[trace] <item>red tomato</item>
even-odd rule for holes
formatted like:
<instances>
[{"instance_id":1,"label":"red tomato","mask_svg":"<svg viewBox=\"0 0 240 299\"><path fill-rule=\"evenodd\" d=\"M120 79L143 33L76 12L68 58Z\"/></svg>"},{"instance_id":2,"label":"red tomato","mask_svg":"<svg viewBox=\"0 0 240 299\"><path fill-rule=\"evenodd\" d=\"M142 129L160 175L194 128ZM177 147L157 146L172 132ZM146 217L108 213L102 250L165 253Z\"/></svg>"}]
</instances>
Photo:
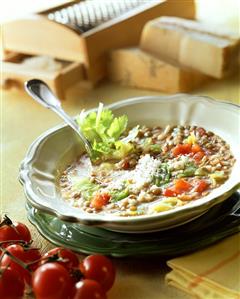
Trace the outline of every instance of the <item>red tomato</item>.
<instances>
[{"instance_id":1,"label":"red tomato","mask_svg":"<svg viewBox=\"0 0 240 299\"><path fill-rule=\"evenodd\" d=\"M111 195L107 193L97 193L93 199L92 198L91 205L92 207L98 210L101 209L102 209L102 207L108 203L111 197Z\"/></svg>"},{"instance_id":2,"label":"red tomato","mask_svg":"<svg viewBox=\"0 0 240 299\"><path fill-rule=\"evenodd\" d=\"M103 290L102 287L97 281L89 279L84 279L76 284L76 293L74 297L74 299L107 299L106 294Z\"/></svg>"},{"instance_id":3,"label":"red tomato","mask_svg":"<svg viewBox=\"0 0 240 299\"><path fill-rule=\"evenodd\" d=\"M74 291L74 285L72 282L69 274L65 267L64 267L58 263L53 262L51 263L47 263L41 266L34 272L32 281L32 285L34 293L37 299L69 299L73 297Z\"/></svg>"},{"instance_id":4,"label":"red tomato","mask_svg":"<svg viewBox=\"0 0 240 299\"><path fill-rule=\"evenodd\" d=\"M172 197L177 195L176 192L173 187L172 188L168 188L163 191L163 195L167 197Z\"/></svg>"},{"instance_id":5,"label":"red tomato","mask_svg":"<svg viewBox=\"0 0 240 299\"><path fill-rule=\"evenodd\" d=\"M90 255L83 260L80 266L80 269L84 276L84 277L88 279L92 279L98 281L101 285L104 291L108 291L112 286L115 280L115 269L111 261L111 260L104 256L100 255Z\"/></svg>"},{"instance_id":6,"label":"red tomato","mask_svg":"<svg viewBox=\"0 0 240 299\"><path fill-rule=\"evenodd\" d=\"M195 186L194 191L201 193L207 189L209 185L206 181L202 180L201 180L197 181L197 182Z\"/></svg>"},{"instance_id":7,"label":"red tomato","mask_svg":"<svg viewBox=\"0 0 240 299\"><path fill-rule=\"evenodd\" d=\"M175 190L179 192L180 193L186 192L190 190L192 187L192 185L190 183L183 179L179 179L175 181Z\"/></svg>"},{"instance_id":8,"label":"red tomato","mask_svg":"<svg viewBox=\"0 0 240 299\"><path fill-rule=\"evenodd\" d=\"M14 224L6 215L5 218L1 224L0 229L0 242L6 241L17 240L22 240L26 242L30 242L31 240L31 235L29 230L26 225L18 222L14 222Z\"/></svg>"},{"instance_id":9,"label":"red tomato","mask_svg":"<svg viewBox=\"0 0 240 299\"><path fill-rule=\"evenodd\" d=\"M176 179L174 186L169 188L167 188L163 191L163 195L169 197L176 196L181 194L185 192L187 192L191 190L192 186L190 183L183 179L178 179L177 181Z\"/></svg>"},{"instance_id":10,"label":"red tomato","mask_svg":"<svg viewBox=\"0 0 240 299\"><path fill-rule=\"evenodd\" d=\"M10 268L1 267L0 270L0 298L9 299L18 299L22 298L24 291L24 282L22 278L18 273L18 272Z\"/></svg>"},{"instance_id":11,"label":"red tomato","mask_svg":"<svg viewBox=\"0 0 240 299\"><path fill-rule=\"evenodd\" d=\"M45 254L44 254L41 264L43 264L45 263L54 256L57 257L55 258L57 259L52 261L57 262L63 266L68 269L73 268L77 268L79 265L79 260L77 255L72 251L68 249L61 248L60 246L49 251ZM58 259L62 259L65 261L58 261Z\"/></svg>"},{"instance_id":12,"label":"red tomato","mask_svg":"<svg viewBox=\"0 0 240 299\"><path fill-rule=\"evenodd\" d=\"M31 266L30 264L29 268L31 271L35 271L38 266L39 266L41 257L42 257L40 251L38 249L34 248L30 248L26 250L25 251L25 262L27 263L31 263Z\"/></svg>"},{"instance_id":13,"label":"red tomato","mask_svg":"<svg viewBox=\"0 0 240 299\"><path fill-rule=\"evenodd\" d=\"M197 153L202 151L202 148L197 144L193 144L191 149L192 153Z\"/></svg>"},{"instance_id":14,"label":"red tomato","mask_svg":"<svg viewBox=\"0 0 240 299\"><path fill-rule=\"evenodd\" d=\"M176 157L179 155L183 155L191 153L191 145L187 143L185 144L181 144L175 145L177 146L173 148L172 151L173 156Z\"/></svg>"},{"instance_id":15,"label":"red tomato","mask_svg":"<svg viewBox=\"0 0 240 299\"><path fill-rule=\"evenodd\" d=\"M31 283L31 276L30 271L26 269L26 259L25 252L22 246L17 244L12 244L14 245L9 245L6 249L11 255L19 260L19 263L13 260L10 255L8 255L5 253L3 254L1 262L1 266L5 267L9 266L10 268L14 270L21 276L22 276L26 283L29 284Z\"/></svg>"},{"instance_id":16,"label":"red tomato","mask_svg":"<svg viewBox=\"0 0 240 299\"><path fill-rule=\"evenodd\" d=\"M179 155L192 154L194 159L196 162L200 162L205 154L201 147L197 144L192 145L188 144L179 144L174 148L172 149L172 153L174 157L177 157Z\"/></svg>"},{"instance_id":17,"label":"red tomato","mask_svg":"<svg viewBox=\"0 0 240 299\"><path fill-rule=\"evenodd\" d=\"M198 151L200 152L195 153L193 157L196 162L200 162L205 155L206 154L202 151Z\"/></svg>"}]
</instances>

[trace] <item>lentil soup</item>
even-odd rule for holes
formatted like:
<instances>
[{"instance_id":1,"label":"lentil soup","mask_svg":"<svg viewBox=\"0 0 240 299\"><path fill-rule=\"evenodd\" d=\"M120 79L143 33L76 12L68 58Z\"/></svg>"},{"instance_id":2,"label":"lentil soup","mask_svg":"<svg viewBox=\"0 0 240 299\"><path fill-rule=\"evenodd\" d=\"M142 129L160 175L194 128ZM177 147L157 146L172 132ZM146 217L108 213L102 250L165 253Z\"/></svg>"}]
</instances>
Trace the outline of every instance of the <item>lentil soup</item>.
<instances>
[{"instance_id":1,"label":"lentil soup","mask_svg":"<svg viewBox=\"0 0 240 299\"><path fill-rule=\"evenodd\" d=\"M164 128L158 127L148 127L144 126L138 127L136 136L131 140L132 150L126 156L119 160L112 160L102 161L96 165L92 165L88 156L84 153L62 173L59 182L62 197L71 205L88 213L111 214L119 216L134 216L158 213L179 207L207 195L214 189L220 186L228 179L235 161L228 144L220 137L202 127L192 126L168 126ZM126 130L119 140L127 137L131 131Z\"/></svg>"}]
</instances>

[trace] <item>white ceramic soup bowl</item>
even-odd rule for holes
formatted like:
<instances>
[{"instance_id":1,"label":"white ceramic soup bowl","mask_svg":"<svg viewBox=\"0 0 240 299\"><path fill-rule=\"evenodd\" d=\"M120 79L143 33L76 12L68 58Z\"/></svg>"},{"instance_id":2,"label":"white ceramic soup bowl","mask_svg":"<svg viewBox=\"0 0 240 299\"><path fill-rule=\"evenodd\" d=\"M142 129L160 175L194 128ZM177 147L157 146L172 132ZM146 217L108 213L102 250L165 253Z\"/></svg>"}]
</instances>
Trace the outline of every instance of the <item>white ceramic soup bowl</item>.
<instances>
[{"instance_id":1,"label":"white ceramic soup bowl","mask_svg":"<svg viewBox=\"0 0 240 299\"><path fill-rule=\"evenodd\" d=\"M171 96L138 97L121 101L106 107L112 110L116 116L126 114L129 120L129 127L138 124L167 126L168 125L197 125L213 132L223 138L230 146L236 161L229 179L224 184L212 191L209 195L188 203L187 205L153 215L149 215L125 217L109 215L90 214L73 207L63 200L57 183L61 172L83 152L83 146L77 135L70 127L63 125L55 127L47 131L32 143L20 168L20 181L22 182L27 199L33 206L45 212L53 214L65 221L75 222L87 225L97 225L112 230L131 233L163 230L180 225L186 222L190 221L206 212L210 208L229 197L240 185L240 136L239 132L240 120L240 107L233 104L214 100L207 97L180 94Z\"/></svg>"}]
</instances>

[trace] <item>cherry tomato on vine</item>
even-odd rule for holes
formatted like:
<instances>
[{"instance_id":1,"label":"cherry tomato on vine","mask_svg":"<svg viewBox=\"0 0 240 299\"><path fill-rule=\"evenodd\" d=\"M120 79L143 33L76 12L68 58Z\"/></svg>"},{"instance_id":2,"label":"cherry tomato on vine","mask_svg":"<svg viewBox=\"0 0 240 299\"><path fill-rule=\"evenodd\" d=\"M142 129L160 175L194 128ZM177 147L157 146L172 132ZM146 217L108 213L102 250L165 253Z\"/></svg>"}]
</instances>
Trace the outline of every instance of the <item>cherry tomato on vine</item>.
<instances>
[{"instance_id":1,"label":"cherry tomato on vine","mask_svg":"<svg viewBox=\"0 0 240 299\"><path fill-rule=\"evenodd\" d=\"M74 297L74 299L107 299L106 294L103 290L102 287L97 281L89 279L83 279L83 280L77 283L76 286L76 293Z\"/></svg>"},{"instance_id":2,"label":"cherry tomato on vine","mask_svg":"<svg viewBox=\"0 0 240 299\"><path fill-rule=\"evenodd\" d=\"M26 249L21 246L21 245L17 244L14 244L7 246L6 249L11 255L10 255L6 253L4 253L1 261L1 266L8 266L22 276L27 284L31 284L31 275L30 271L26 268L28 263L34 262L34 261L38 260L41 256L38 250L36 249L30 248ZM11 256L12 255L14 257L18 259L18 261L14 261L12 257ZM34 269L34 266L31 267L33 268L29 267L29 269Z\"/></svg>"},{"instance_id":3,"label":"cherry tomato on vine","mask_svg":"<svg viewBox=\"0 0 240 299\"><path fill-rule=\"evenodd\" d=\"M25 224L18 222L12 222L6 215L3 221L0 225L0 242L14 240L22 240L26 242L30 242L31 240L31 236L30 232L28 228Z\"/></svg>"},{"instance_id":4,"label":"cherry tomato on vine","mask_svg":"<svg viewBox=\"0 0 240 299\"><path fill-rule=\"evenodd\" d=\"M42 256L40 252L37 248L27 248L29 249L25 249L25 261L28 265L29 263L32 265L29 265L29 270L34 271L35 271L40 264L40 260Z\"/></svg>"},{"instance_id":5,"label":"cherry tomato on vine","mask_svg":"<svg viewBox=\"0 0 240 299\"><path fill-rule=\"evenodd\" d=\"M80 265L80 269L83 274L85 278L94 280L100 283L104 291L108 291L112 286L115 280L115 269L111 261L107 257L100 255L90 255L84 259Z\"/></svg>"},{"instance_id":6,"label":"cherry tomato on vine","mask_svg":"<svg viewBox=\"0 0 240 299\"><path fill-rule=\"evenodd\" d=\"M51 261L57 262L63 266L68 269L75 268L77 268L79 265L79 260L77 255L72 251L71 250L59 247L57 247L53 249L44 254L42 259L41 264L43 264L47 262L53 260ZM57 260L61 259L64 261L59 261Z\"/></svg>"},{"instance_id":7,"label":"cherry tomato on vine","mask_svg":"<svg viewBox=\"0 0 240 299\"><path fill-rule=\"evenodd\" d=\"M22 246L17 244L14 244L7 246L6 249L12 256L18 259L18 261L14 261L12 257L6 253L4 253L1 262L1 266L5 267L9 266L8 267L14 270L28 282L30 279L30 272L26 269L25 258L24 250Z\"/></svg>"},{"instance_id":8,"label":"cherry tomato on vine","mask_svg":"<svg viewBox=\"0 0 240 299\"><path fill-rule=\"evenodd\" d=\"M74 285L66 268L56 262L51 262L53 263L48 263L44 264L37 268L33 275L32 284L33 289L36 299L68 299L73 298L75 290Z\"/></svg>"},{"instance_id":9,"label":"cherry tomato on vine","mask_svg":"<svg viewBox=\"0 0 240 299\"><path fill-rule=\"evenodd\" d=\"M22 278L18 273L18 272L8 267L1 267L0 270L0 298L9 299L17 299L22 298L24 291L24 282Z\"/></svg>"}]
</instances>

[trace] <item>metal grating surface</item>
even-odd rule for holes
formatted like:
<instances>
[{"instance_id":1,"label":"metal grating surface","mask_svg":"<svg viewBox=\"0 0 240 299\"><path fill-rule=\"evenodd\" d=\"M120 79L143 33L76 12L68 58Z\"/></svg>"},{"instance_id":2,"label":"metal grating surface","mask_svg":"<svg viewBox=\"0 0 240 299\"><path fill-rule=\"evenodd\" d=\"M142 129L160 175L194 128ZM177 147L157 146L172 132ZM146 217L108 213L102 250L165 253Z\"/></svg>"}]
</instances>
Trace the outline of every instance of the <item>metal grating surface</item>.
<instances>
[{"instance_id":1,"label":"metal grating surface","mask_svg":"<svg viewBox=\"0 0 240 299\"><path fill-rule=\"evenodd\" d=\"M81 32L85 32L106 22L122 15L127 12L140 6L147 3L156 2L156 0L87 0L83 1L79 1L78 3L72 4L59 10L53 11L47 15L49 19L73 27Z\"/></svg>"}]
</instances>

